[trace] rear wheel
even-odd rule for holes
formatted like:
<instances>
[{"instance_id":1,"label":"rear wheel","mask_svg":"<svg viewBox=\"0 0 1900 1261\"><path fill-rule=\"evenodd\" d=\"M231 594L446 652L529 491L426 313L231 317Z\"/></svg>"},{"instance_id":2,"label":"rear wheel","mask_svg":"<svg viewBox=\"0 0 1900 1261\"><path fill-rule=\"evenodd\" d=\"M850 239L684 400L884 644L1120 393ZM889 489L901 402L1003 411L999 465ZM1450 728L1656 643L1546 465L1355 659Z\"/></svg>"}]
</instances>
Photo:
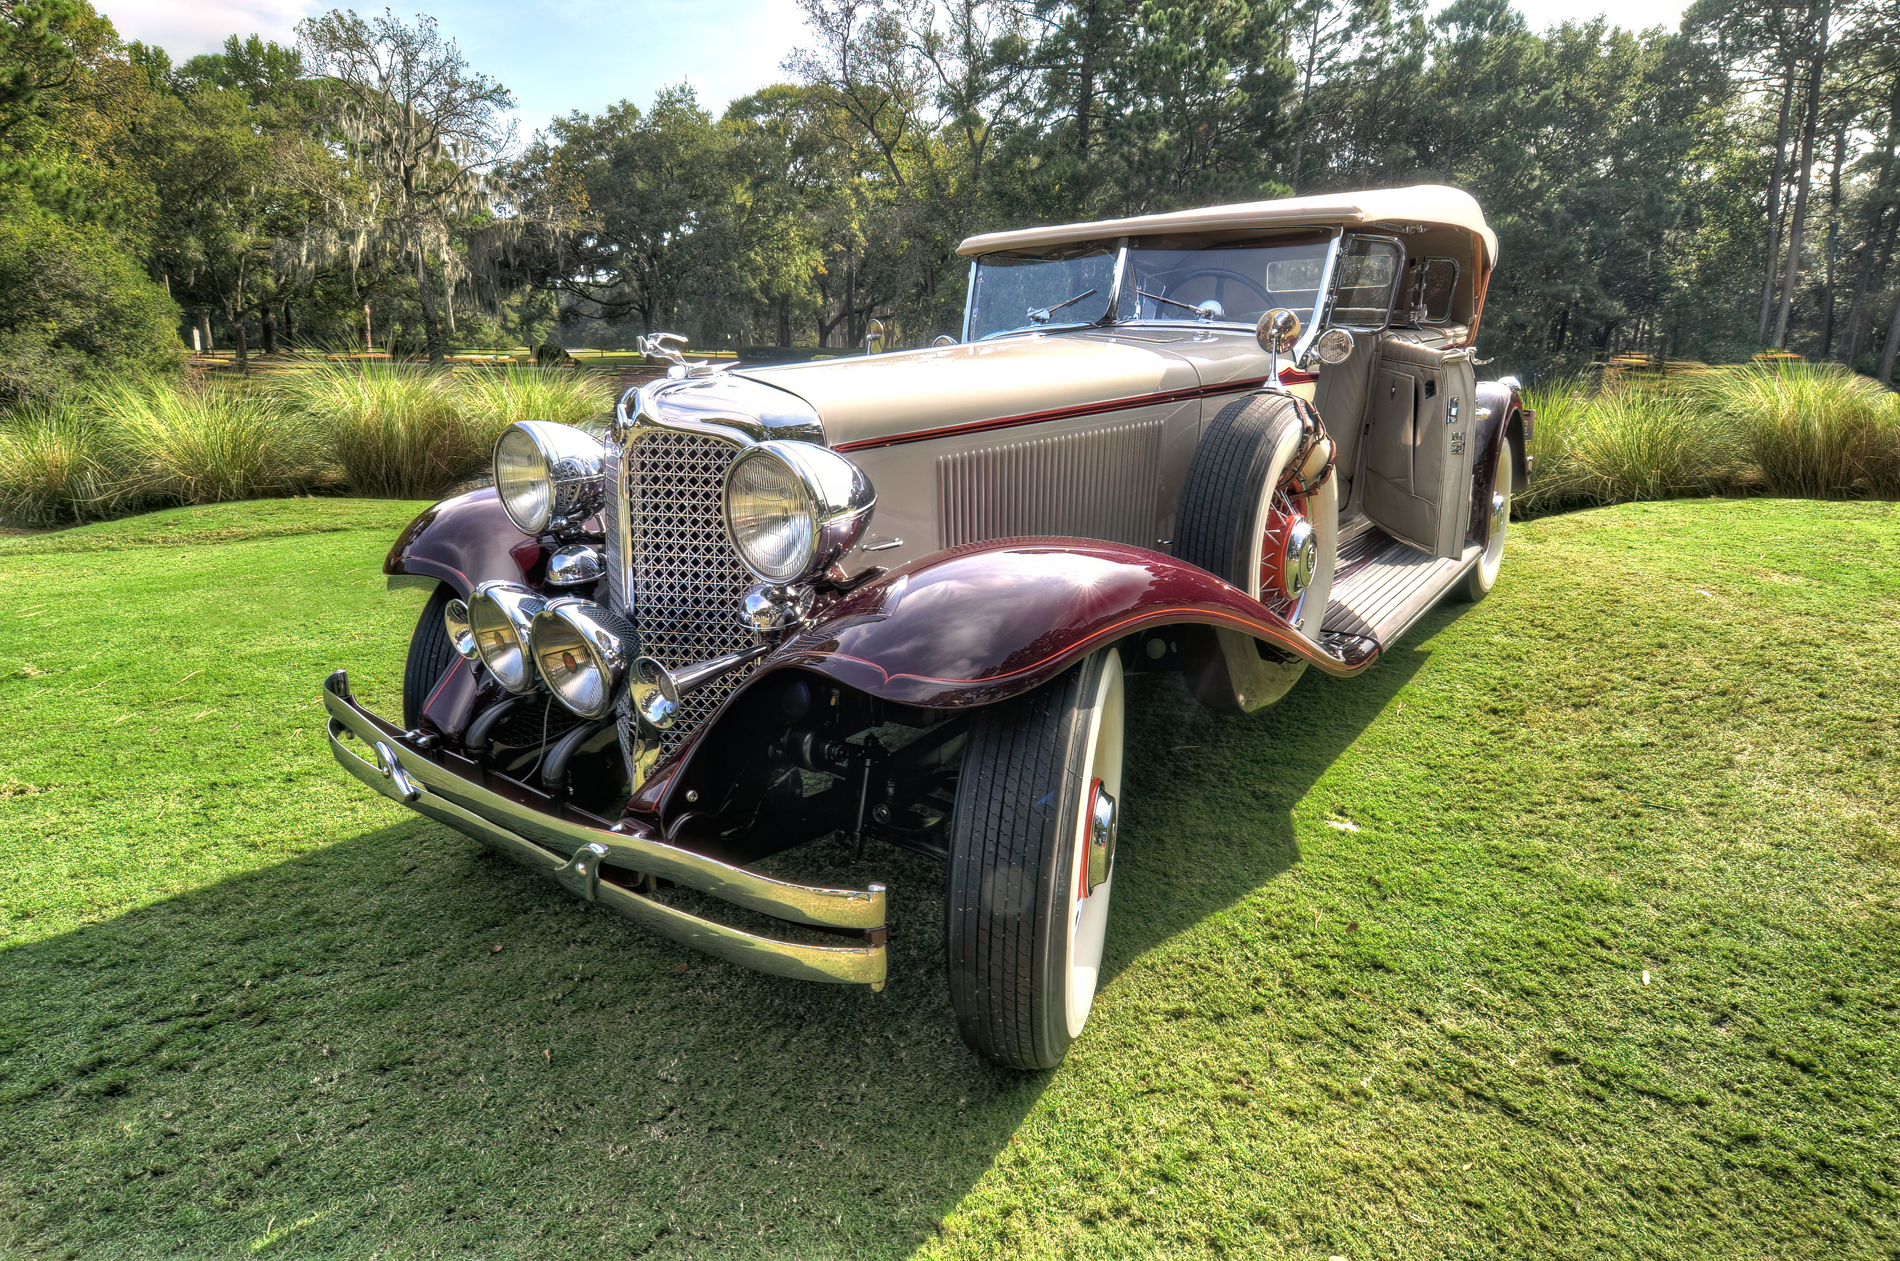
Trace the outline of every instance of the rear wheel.
<instances>
[{"instance_id":1,"label":"rear wheel","mask_svg":"<svg viewBox=\"0 0 1900 1261\"><path fill-rule=\"evenodd\" d=\"M1009 1068L1042 1069L1059 1064L1087 1020L1097 985L1112 887L1122 780L1124 689L1118 650L1100 651L1050 684L976 715L968 737L953 816L946 914L946 960L951 997L963 1039L977 1052Z\"/></svg>"},{"instance_id":2,"label":"rear wheel","mask_svg":"<svg viewBox=\"0 0 1900 1261\"><path fill-rule=\"evenodd\" d=\"M425 703L456 658L456 652L447 632L443 614L448 603L457 597L452 588L442 583L425 605L413 634L404 671L403 712L405 728L412 731L418 726Z\"/></svg>"},{"instance_id":3,"label":"rear wheel","mask_svg":"<svg viewBox=\"0 0 1900 1261\"><path fill-rule=\"evenodd\" d=\"M1458 594L1465 600L1473 603L1483 598L1495 585L1501 572L1502 556L1508 526L1513 475L1512 444L1508 435L1501 440L1492 484L1490 532L1485 549L1478 561L1467 574Z\"/></svg>"}]
</instances>

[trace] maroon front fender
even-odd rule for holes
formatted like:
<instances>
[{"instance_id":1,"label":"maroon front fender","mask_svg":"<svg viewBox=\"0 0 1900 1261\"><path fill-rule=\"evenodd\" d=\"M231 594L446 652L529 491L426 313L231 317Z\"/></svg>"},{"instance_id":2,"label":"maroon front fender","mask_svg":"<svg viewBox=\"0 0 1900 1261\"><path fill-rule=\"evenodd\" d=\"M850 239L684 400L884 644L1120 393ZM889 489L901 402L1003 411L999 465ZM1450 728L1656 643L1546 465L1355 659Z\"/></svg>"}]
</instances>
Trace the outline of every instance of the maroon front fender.
<instances>
[{"instance_id":1,"label":"maroon front fender","mask_svg":"<svg viewBox=\"0 0 1900 1261\"><path fill-rule=\"evenodd\" d=\"M768 659L768 665L801 667L883 700L944 709L989 704L1034 688L1089 653L1153 626L1192 624L1236 630L1333 674L1353 674L1370 661L1344 663L1316 649L1278 615L1201 568L1148 549L1096 540L1039 538L1001 540L948 549L895 570L831 605L820 622L793 638Z\"/></svg>"},{"instance_id":2,"label":"maroon front fender","mask_svg":"<svg viewBox=\"0 0 1900 1261\"><path fill-rule=\"evenodd\" d=\"M500 504L498 494L491 486L439 502L416 517L395 541L384 563L386 575L434 578L450 584L464 600L480 582L491 580L526 582L542 557L538 541L517 529Z\"/></svg>"}]
</instances>

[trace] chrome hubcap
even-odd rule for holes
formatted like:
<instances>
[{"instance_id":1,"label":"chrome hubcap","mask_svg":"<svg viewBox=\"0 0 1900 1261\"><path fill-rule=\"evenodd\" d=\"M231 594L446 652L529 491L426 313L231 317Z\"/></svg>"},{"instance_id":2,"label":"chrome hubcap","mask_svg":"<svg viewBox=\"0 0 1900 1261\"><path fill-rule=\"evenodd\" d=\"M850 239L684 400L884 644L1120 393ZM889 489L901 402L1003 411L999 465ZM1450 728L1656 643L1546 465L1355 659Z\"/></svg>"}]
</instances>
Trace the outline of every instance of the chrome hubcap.
<instances>
[{"instance_id":1,"label":"chrome hubcap","mask_svg":"<svg viewBox=\"0 0 1900 1261\"><path fill-rule=\"evenodd\" d=\"M1107 880L1112 869L1117 835L1117 804L1115 798L1097 781L1090 810L1087 890L1091 893Z\"/></svg>"},{"instance_id":2,"label":"chrome hubcap","mask_svg":"<svg viewBox=\"0 0 1900 1261\"><path fill-rule=\"evenodd\" d=\"M1281 569L1283 594L1289 599L1297 599L1310 583L1317 569L1318 557L1317 533L1306 519L1300 518L1287 530Z\"/></svg>"}]
</instances>

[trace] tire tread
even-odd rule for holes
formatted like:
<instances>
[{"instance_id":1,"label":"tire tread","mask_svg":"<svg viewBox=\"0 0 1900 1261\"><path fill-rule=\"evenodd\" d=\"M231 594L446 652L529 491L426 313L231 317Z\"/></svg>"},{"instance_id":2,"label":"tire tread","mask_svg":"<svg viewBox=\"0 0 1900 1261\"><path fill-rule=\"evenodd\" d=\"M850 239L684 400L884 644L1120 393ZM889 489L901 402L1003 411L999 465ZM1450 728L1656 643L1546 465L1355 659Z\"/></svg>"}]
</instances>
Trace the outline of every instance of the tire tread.
<instances>
[{"instance_id":1,"label":"tire tread","mask_svg":"<svg viewBox=\"0 0 1900 1261\"><path fill-rule=\"evenodd\" d=\"M1074 739L1074 717L1088 671L1078 667L1018 701L1001 704L976 716L967 742L955 809L960 842L953 844L947 891L946 964L952 1001L964 1040L977 1052L1003 1065L1028 1069L1052 1067L1068 1048L1050 1045L1035 1007L1038 974L1048 967L1047 953L1067 942L1054 940L1056 925L1039 920L1038 910L1050 896L1042 881L1068 879L1064 862L1048 848L1062 845L1063 800L1075 787L1064 782ZM1053 796L1046 809L1037 804Z\"/></svg>"},{"instance_id":2,"label":"tire tread","mask_svg":"<svg viewBox=\"0 0 1900 1261\"><path fill-rule=\"evenodd\" d=\"M451 664L456 654L449 638L443 615L444 608L455 596L453 589L441 583L425 605L413 633L405 664L403 688L403 716L405 729L415 730L429 696Z\"/></svg>"}]
</instances>

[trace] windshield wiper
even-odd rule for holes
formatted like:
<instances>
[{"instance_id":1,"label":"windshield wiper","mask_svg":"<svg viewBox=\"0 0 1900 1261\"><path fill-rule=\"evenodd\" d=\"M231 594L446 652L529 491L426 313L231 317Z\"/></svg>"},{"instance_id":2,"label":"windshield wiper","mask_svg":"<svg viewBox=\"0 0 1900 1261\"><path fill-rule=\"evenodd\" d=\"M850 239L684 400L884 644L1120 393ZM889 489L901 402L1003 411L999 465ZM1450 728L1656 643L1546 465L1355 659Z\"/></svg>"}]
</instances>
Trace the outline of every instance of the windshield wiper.
<instances>
[{"instance_id":1,"label":"windshield wiper","mask_svg":"<svg viewBox=\"0 0 1900 1261\"><path fill-rule=\"evenodd\" d=\"M1156 302L1169 304L1195 313L1200 320L1208 321L1225 316L1224 308L1216 299L1208 299L1199 304L1192 304L1137 289L1138 297L1149 299Z\"/></svg>"},{"instance_id":2,"label":"windshield wiper","mask_svg":"<svg viewBox=\"0 0 1900 1261\"><path fill-rule=\"evenodd\" d=\"M1026 311L1026 316L1032 324L1041 325L1048 323L1053 313L1095 295L1099 291L1093 287L1058 304L1043 308L1033 308Z\"/></svg>"}]
</instances>

